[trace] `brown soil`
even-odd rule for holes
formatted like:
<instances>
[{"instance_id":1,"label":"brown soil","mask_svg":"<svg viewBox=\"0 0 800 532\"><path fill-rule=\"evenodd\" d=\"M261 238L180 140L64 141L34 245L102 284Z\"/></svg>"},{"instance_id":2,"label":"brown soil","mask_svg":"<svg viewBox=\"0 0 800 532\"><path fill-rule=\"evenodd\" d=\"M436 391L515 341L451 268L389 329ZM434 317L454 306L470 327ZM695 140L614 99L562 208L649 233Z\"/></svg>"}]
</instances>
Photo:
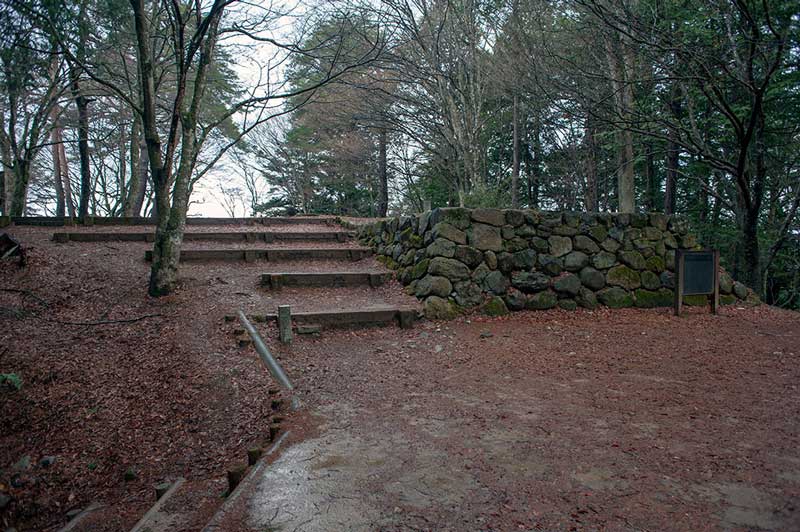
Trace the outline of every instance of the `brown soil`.
<instances>
[{"instance_id":1,"label":"brown soil","mask_svg":"<svg viewBox=\"0 0 800 532\"><path fill-rule=\"evenodd\" d=\"M275 386L252 349L238 350L232 324L223 323L223 316L241 309L273 312L278 300L258 286L260 273L299 266L285 263L224 263L188 264L183 268L181 288L172 296L154 300L146 295L149 266L143 259L146 243L56 244L50 241L53 228L11 227L8 232L27 246L28 266L22 270L9 261L0 265L0 373L17 373L24 381L19 392L6 387L0 393L0 492L14 499L0 515L0 526L15 526L20 530L54 530L66 523L66 512L98 500L105 505L91 530L125 530L131 527L153 502L153 484L182 476L196 482L210 480L210 512L220 502L226 469L245 461L246 449L265 440L273 413L267 391ZM348 288L351 302L362 305L375 294ZM376 262L346 263L346 269L374 269ZM56 457L49 468L38 464L46 456ZM323 300L318 291L311 291L309 301ZM32 465L14 469L27 456ZM128 470L136 478L125 481ZM389 296L390 287L380 289Z\"/></svg>"}]
</instances>

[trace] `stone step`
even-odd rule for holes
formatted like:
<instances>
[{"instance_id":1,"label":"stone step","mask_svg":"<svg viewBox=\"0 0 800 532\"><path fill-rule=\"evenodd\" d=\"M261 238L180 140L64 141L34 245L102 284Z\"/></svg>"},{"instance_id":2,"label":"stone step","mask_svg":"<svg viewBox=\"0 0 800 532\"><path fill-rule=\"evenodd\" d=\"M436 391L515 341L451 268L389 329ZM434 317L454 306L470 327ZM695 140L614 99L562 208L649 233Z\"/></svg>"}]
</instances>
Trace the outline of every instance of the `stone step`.
<instances>
[{"instance_id":1,"label":"stone step","mask_svg":"<svg viewBox=\"0 0 800 532\"><path fill-rule=\"evenodd\" d=\"M277 241L333 241L344 242L354 237L355 233L351 231L282 232L256 232L241 231L237 232L184 232L184 241L202 241L206 240L217 241L244 242L264 242L269 243ZM53 241L62 243L71 242L93 242L126 241L154 242L154 232L55 232L53 236Z\"/></svg>"},{"instance_id":2,"label":"stone step","mask_svg":"<svg viewBox=\"0 0 800 532\"><path fill-rule=\"evenodd\" d=\"M250 262L258 260L264 260L272 262L281 261L319 259L358 261L371 255L371 249L363 247L355 248L290 248L252 249L182 250L180 258L181 262L192 261L210 261L214 260L227 261L243 261ZM145 251L145 261L152 261L153 250Z\"/></svg>"},{"instance_id":3,"label":"stone step","mask_svg":"<svg viewBox=\"0 0 800 532\"><path fill-rule=\"evenodd\" d=\"M344 328L356 326L379 326L395 324L403 328L411 328L418 317L418 310L410 307L394 307L384 306L371 308L304 311L293 311L291 315L294 326L309 325L319 326L321 328ZM257 322L277 322L277 314L264 314L260 315L247 315L251 320ZM234 315L227 315L225 321L233 321L238 318Z\"/></svg>"},{"instance_id":4,"label":"stone step","mask_svg":"<svg viewBox=\"0 0 800 532\"><path fill-rule=\"evenodd\" d=\"M372 287L382 286L391 277L391 273L377 272L338 272L312 273L281 272L261 274L261 285L274 290L284 287L334 287L368 285Z\"/></svg>"},{"instance_id":5,"label":"stone step","mask_svg":"<svg viewBox=\"0 0 800 532\"><path fill-rule=\"evenodd\" d=\"M187 225L299 225L306 224L337 225L336 219L330 217L297 216L293 217L262 217L240 218L217 218L193 217L187 218ZM143 217L91 217L85 223L78 218L60 217L27 216L25 217L11 217L11 222L17 225L52 226L79 225L155 225L155 219Z\"/></svg>"}]
</instances>

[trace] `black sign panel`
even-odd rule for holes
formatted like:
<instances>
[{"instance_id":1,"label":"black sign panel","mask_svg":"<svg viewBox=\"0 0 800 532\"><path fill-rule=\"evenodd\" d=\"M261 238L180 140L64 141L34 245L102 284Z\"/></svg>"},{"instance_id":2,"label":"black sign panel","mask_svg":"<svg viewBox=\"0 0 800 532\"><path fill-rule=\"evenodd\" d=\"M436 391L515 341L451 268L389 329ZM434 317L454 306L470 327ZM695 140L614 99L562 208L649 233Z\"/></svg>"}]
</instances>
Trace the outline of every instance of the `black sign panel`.
<instances>
[{"instance_id":1,"label":"black sign panel","mask_svg":"<svg viewBox=\"0 0 800 532\"><path fill-rule=\"evenodd\" d=\"M696 252L684 252L683 289L683 295L712 294L714 290L715 273L714 268L715 266L714 251L698 251Z\"/></svg>"}]
</instances>

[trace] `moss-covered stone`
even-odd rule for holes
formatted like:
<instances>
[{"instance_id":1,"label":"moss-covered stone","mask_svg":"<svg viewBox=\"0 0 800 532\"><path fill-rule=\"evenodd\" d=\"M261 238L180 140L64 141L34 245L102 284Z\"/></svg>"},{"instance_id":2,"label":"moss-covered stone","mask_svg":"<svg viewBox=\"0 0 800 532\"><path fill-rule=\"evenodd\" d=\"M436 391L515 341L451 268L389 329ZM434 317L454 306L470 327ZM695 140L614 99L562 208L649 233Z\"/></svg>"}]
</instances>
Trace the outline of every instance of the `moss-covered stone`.
<instances>
[{"instance_id":1,"label":"moss-covered stone","mask_svg":"<svg viewBox=\"0 0 800 532\"><path fill-rule=\"evenodd\" d=\"M660 289L662 285L661 280L657 274L653 272L649 271L645 271L641 273L641 281L643 289L652 290L656 290Z\"/></svg>"},{"instance_id":2,"label":"moss-covered stone","mask_svg":"<svg viewBox=\"0 0 800 532\"><path fill-rule=\"evenodd\" d=\"M720 304L723 305L729 305L736 304L738 300L737 299L734 295L730 294L721 294L720 297Z\"/></svg>"},{"instance_id":3,"label":"moss-covered stone","mask_svg":"<svg viewBox=\"0 0 800 532\"><path fill-rule=\"evenodd\" d=\"M465 208L436 208L431 212L430 223L432 227L441 222L446 222L463 231L471 224L470 214L470 210Z\"/></svg>"},{"instance_id":4,"label":"moss-covered stone","mask_svg":"<svg viewBox=\"0 0 800 532\"><path fill-rule=\"evenodd\" d=\"M457 244L464 245L467 241L467 236L465 232L446 222L440 222L433 227L432 232L433 239L440 238L444 238Z\"/></svg>"},{"instance_id":5,"label":"moss-covered stone","mask_svg":"<svg viewBox=\"0 0 800 532\"><path fill-rule=\"evenodd\" d=\"M656 228L661 231L666 231L668 226L669 216L662 213L649 213L649 221L650 225Z\"/></svg>"},{"instance_id":6,"label":"moss-covered stone","mask_svg":"<svg viewBox=\"0 0 800 532\"><path fill-rule=\"evenodd\" d=\"M572 296L577 295L581 287L581 282L577 275L571 273L565 274L554 280L553 287L557 292L564 294L568 294Z\"/></svg>"},{"instance_id":7,"label":"moss-covered stone","mask_svg":"<svg viewBox=\"0 0 800 532\"><path fill-rule=\"evenodd\" d=\"M454 283L453 287L454 293L453 297L456 303L462 307L469 308L480 304L484 297L482 289L476 283L469 280L467 280Z\"/></svg>"},{"instance_id":8,"label":"moss-covered stone","mask_svg":"<svg viewBox=\"0 0 800 532\"><path fill-rule=\"evenodd\" d=\"M619 265L612 268L608 271L606 279L608 285L621 287L627 290L632 290L641 287L641 278L639 273L623 265Z\"/></svg>"},{"instance_id":9,"label":"moss-covered stone","mask_svg":"<svg viewBox=\"0 0 800 532\"><path fill-rule=\"evenodd\" d=\"M456 318L463 313L463 310L456 304L452 301L436 296L430 296L425 300L424 309L423 311L426 318L433 320L447 320Z\"/></svg>"},{"instance_id":10,"label":"moss-covered stone","mask_svg":"<svg viewBox=\"0 0 800 532\"><path fill-rule=\"evenodd\" d=\"M567 254L572 251L572 242L571 238L563 236L552 236L548 238L550 254L555 257L560 257Z\"/></svg>"},{"instance_id":11,"label":"moss-covered stone","mask_svg":"<svg viewBox=\"0 0 800 532\"><path fill-rule=\"evenodd\" d=\"M683 300L683 304L689 306L705 306L709 305L709 296L705 295L686 295Z\"/></svg>"},{"instance_id":12,"label":"moss-covered stone","mask_svg":"<svg viewBox=\"0 0 800 532\"><path fill-rule=\"evenodd\" d=\"M653 291L649 290L639 289L635 291L635 306L641 308L670 307L673 303L673 291L666 289L661 289Z\"/></svg>"},{"instance_id":13,"label":"moss-covered stone","mask_svg":"<svg viewBox=\"0 0 800 532\"><path fill-rule=\"evenodd\" d=\"M577 309L577 303L572 299L562 299L558 301L558 307L564 310L573 311Z\"/></svg>"},{"instance_id":14,"label":"moss-covered stone","mask_svg":"<svg viewBox=\"0 0 800 532\"><path fill-rule=\"evenodd\" d=\"M630 307L634 305L634 299L631 293L619 287L610 287L597 292L597 298L600 303L610 308L619 308Z\"/></svg>"},{"instance_id":15,"label":"moss-covered stone","mask_svg":"<svg viewBox=\"0 0 800 532\"><path fill-rule=\"evenodd\" d=\"M501 226L505 224L505 214L500 209L482 208L478 208L471 211L471 218L476 222L497 226Z\"/></svg>"},{"instance_id":16,"label":"moss-covered stone","mask_svg":"<svg viewBox=\"0 0 800 532\"><path fill-rule=\"evenodd\" d=\"M598 301L596 296L594 292L587 288L582 288L579 293L576 297L577 304L583 308L590 309L590 310L595 309L598 305Z\"/></svg>"},{"instance_id":17,"label":"moss-covered stone","mask_svg":"<svg viewBox=\"0 0 800 532\"><path fill-rule=\"evenodd\" d=\"M452 291L452 285L450 281L443 277L428 275L418 281L416 285L415 295L421 298L430 295L438 296L444 298L449 296Z\"/></svg>"},{"instance_id":18,"label":"moss-covered stone","mask_svg":"<svg viewBox=\"0 0 800 532\"><path fill-rule=\"evenodd\" d=\"M652 272L661 274L660 273L664 271L666 266L663 257L656 255L654 255L646 259L646 268Z\"/></svg>"},{"instance_id":19,"label":"moss-covered stone","mask_svg":"<svg viewBox=\"0 0 800 532\"><path fill-rule=\"evenodd\" d=\"M488 224L475 223L468 229L468 241L471 246L484 251L488 250L498 252L503 249L503 242L499 228Z\"/></svg>"},{"instance_id":20,"label":"moss-covered stone","mask_svg":"<svg viewBox=\"0 0 800 532\"><path fill-rule=\"evenodd\" d=\"M599 252L599 246L592 239L587 236L583 235L578 235L573 238L574 249L589 254L593 254Z\"/></svg>"},{"instance_id":21,"label":"moss-covered stone","mask_svg":"<svg viewBox=\"0 0 800 532\"><path fill-rule=\"evenodd\" d=\"M608 230L602 225L597 225L588 229L588 233L597 243L601 243L607 238L608 234Z\"/></svg>"},{"instance_id":22,"label":"moss-covered stone","mask_svg":"<svg viewBox=\"0 0 800 532\"><path fill-rule=\"evenodd\" d=\"M635 270L644 270L646 267L646 260L640 252L636 251L623 251L618 254L618 256L621 262L627 266Z\"/></svg>"},{"instance_id":23,"label":"moss-covered stone","mask_svg":"<svg viewBox=\"0 0 800 532\"><path fill-rule=\"evenodd\" d=\"M520 291L512 287L508 289L506 294L503 298L505 302L508 309L514 311L523 310L527 301L527 297Z\"/></svg>"},{"instance_id":24,"label":"moss-covered stone","mask_svg":"<svg viewBox=\"0 0 800 532\"><path fill-rule=\"evenodd\" d=\"M615 255L606 251L602 251L592 257L592 262L593 266L597 269L602 270L610 268L615 265L617 261Z\"/></svg>"},{"instance_id":25,"label":"moss-covered stone","mask_svg":"<svg viewBox=\"0 0 800 532\"><path fill-rule=\"evenodd\" d=\"M474 268L482 262L484 257L483 253L473 247L462 245L460 245L455 248L454 258L465 264L471 268Z\"/></svg>"},{"instance_id":26,"label":"moss-covered stone","mask_svg":"<svg viewBox=\"0 0 800 532\"><path fill-rule=\"evenodd\" d=\"M523 225L525 221L524 213L520 210L505 210L505 219L507 224L517 227Z\"/></svg>"},{"instance_id":27,"label":"moss-covered stone","mask_svg":"<svg viewBox=\"0 0 800 532\"><path fill-rule=\"evenodd\" d=\"M411 279L419 279L425 275L428 271L428 264L430 264L430 259L423 259L411 267L410 276L411 274Z\"/></svg>"},{"instance_id":28,"label":"moss-covered stone","mask_svg":"<svg viewBox=\"0 0 800 532\"><path fill-rule=\"evenodd\" d=\"M428 257L444 257L453 258L456 250L456 244L453 242L444 238L436 238L426 249L426 253Z\"/></svg>"},{"instance_id":29,"label":"moss-covered stone","mask_svg":"<svg viewBox=\"0 0 800 532\"><path fill-rule=\"evenodd\" d=\"M509 311L506 304L502 298L498 296L494 296L485 302L481 309L483 313L489 316L500 316L507 315Z\"/></svg>"},{"instance_id":30,"label":"moss-covered stone","mask_svg":"<svg viewBox=\"0 0 800 532\"><path fill-rule=\"evenodd\" d=\"M464 264L454 259L441 257L432 258L428 267L428 273L448 278L452 281L457 281L466 279L470 277L470 269Z\"/></svg>"},{"instance_id":31,"label":"moss-covered stone","mask_svg":"<svg viewBox=\"0 0 800 532\"><path fill-rule=\"evenodd\" d=\"M726 295L731 294L733 290L733 284L734 282L730 275L725 272L720 274L719 285L720 293Z\"/></svg>"},{"instance_id":32,"label":"moss-covered stone","mask_svg":"<svg viewBox=\"0 0 800 532\"><path fill-rule=\"evenodd\" d=\"M558 299L554 292L547 290L529 296L525 307L530 310L544 310L552 308L556 306Z\"/></svg>"}]
</instances>

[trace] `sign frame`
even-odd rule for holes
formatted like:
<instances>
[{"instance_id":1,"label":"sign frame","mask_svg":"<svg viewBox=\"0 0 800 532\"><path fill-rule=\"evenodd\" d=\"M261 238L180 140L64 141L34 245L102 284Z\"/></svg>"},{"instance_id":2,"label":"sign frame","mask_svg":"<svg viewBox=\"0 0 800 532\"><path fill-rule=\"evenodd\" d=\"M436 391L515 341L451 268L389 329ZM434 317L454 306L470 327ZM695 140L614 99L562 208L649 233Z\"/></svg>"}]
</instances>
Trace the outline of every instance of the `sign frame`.
<instances>
[{"instance_id":1,"label":"sign frame","mask_svg":"<svg viewBox=\"0 0 800 532\"><path fill-rule=\"evenodd\" d=\"M712 254L713 271L711 292L694 292L688 295L703 295L710 296L709 301L710 309L712 314L718 314L719 304L719 275L720 254L719 250L711 249L694 250L682 249L676 250L675 265L674 311L675 316L680 316L683 304L684 292L685 268L685 260L687 256L705 254Z\"/></svg>"}]
</instances>

